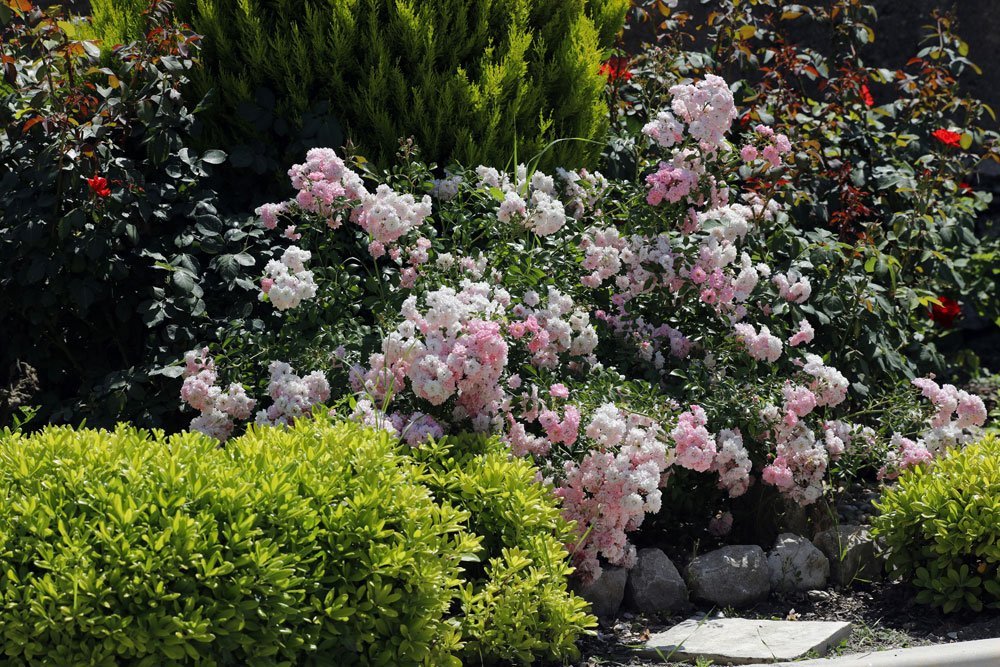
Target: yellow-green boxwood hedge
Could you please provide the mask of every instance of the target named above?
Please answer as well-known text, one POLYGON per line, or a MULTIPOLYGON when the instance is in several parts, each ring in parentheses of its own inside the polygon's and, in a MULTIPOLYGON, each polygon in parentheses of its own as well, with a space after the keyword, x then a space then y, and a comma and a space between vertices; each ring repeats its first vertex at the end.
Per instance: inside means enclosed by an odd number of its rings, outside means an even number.
POLYGON ((496 440, 468 437, 411 450, 386 434, 320 417, 288 429, 256 428, 222 446, 198 434, 171 435, 121 426, 113 431, 49 427, 35 434, 0 433, 0 662, 7 665, 436 665, 563 658, 574 654, 576 637, 594 622, 583 601, 566 591, 567 556, 562 544, 571 535, 549 491, 534 482, 534 469, 524 461, 510 459, 496 440))
POLYGON ((921 589, 917 600, 942 607, 946 613, 967 607, 979 612, 984 606, 1000 608, 1000 438, 992 434, 974 444, 949 452, 932 466, 922 466, 906 471, 900 476, 898 484, 887 489, 878 505, 881 514, 874 521, 874 533, 884 541, 890 572, 903 576, 921 589))

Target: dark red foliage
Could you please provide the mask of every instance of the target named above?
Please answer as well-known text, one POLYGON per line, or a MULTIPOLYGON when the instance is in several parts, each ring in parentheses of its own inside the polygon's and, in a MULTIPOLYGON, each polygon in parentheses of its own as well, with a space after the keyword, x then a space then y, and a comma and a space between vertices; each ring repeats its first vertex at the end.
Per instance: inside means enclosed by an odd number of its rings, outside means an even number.
POLYGON ((838 169, 827 170, 827 175, 835 180, 837 184, 836 193, 839 205, 832 208, 830 219, 832 224, 839 229, 842 235, 847 236, 858 231, 860 227, 859 223, 869 220, 875 215, 873 209, 869 206, 871 193, 854 185, 851 180, 852 167, 851 163, 845 163, 838 169))

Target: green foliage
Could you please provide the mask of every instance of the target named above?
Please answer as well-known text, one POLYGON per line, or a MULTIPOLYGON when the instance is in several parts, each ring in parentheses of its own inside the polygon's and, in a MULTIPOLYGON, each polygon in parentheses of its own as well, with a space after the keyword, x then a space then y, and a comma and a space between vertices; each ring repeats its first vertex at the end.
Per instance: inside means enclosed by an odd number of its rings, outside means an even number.
POLYGON ((4 425, 2 435, 8 435, 22 431, 25 425, 32 421, 35 417, 38 411, 37 407, 31 406, 20 406, 17 411, 10 416, 10 425, 4 425))
POLYGON ((575 541, 576 535, 562 518, 550 490, 534 481, 537 471, 526 459, 511 459, 508 449, 497 440, 477 436, 459 436, 415 449, 415 455, 428 463, 426 483, 438 497, 469 513, 468 528, 482 538, 484 570, 461 590, 462 627, 467 659, 486 656, 510 662, 531 663, 538 656, 561 660, 577 656, 575 639, 593 623, 583 600, 566 592, 566 581, 571 571, 565 544, 575 541))
POLYGON ((0 368, 20 362, 37 369, 42 394, 29 399, 41 408, 40 421, 77 421, 86 417, 93 425, 109 425, 127 417, 148 425, 167 425, 175 411, 175 389, 153 373, 211 332, 214 317, 249 314, 246 302, 232 312, 233 292, 252 288, 241 273, 256 261, 263 235, 253 219, 224 219, 214 191, 207 185, 208 172, 227 157, 221 150, 192 150, 198 110, 181 97, 197 53, 197 37, 159 11, 142 16, 149 37, 104 56, 94 43, 72 37, 73 28, 56 9, 52 14, 14 11, 0 24, 0 42, 5 76, 0 88, 0 258, 0 315, 6 337, 0 351, 0 368))
POLYGON ((519 641, 508 649, 524 662, 570 654, 577 634, 591 622, 582 602, 566 593, 566 554, 558 542, 568 534, 554 503, 526 463, 505 461, 496 442, 480 442, 485 452, 462 461, 433 461, 448 445, 432 445, 416 459, 390 435, 319 418, 286 429, 256 428, 224 447, 195 433, 172 436, 120 426, 112 432, 51 427, 31 436, 8 431, 0 433, 0 486, 6 500, 0 512, 0 595, 5 612, 0 628, 6 665, 171 665, 175 664, 264 665, 295 664, 458 665, 465 634, 467 652, 488 662, 510 656, 465 614, 494 618, 519 641), (483 525, 469 511, 509 497, 507 520, 524 519, 526 527, 520 536, 498 523, 486 544, 504 544, 502 558, 477 571, 484 540, 469 529, 483 525))
POLYGON ((302 423, 295 431, 257 430, 219 450, 211 440, 192 434, 171 436, 119 427, 114 433, 50 428, 35 436, 6 439, 2 448, 5 507, 2 518, 4 607, 4 647, 11 664, 110 664, 125 658, 156 665, 207 658, 222 664, 269 664, 337 656, 347 664, 433 664, 457 644, 457 635, 443 620, 455 586, 458 560, 475 550, 475 539, 460 529, 463 512, 435 504, 427 489, 413 482, 388 437, 366 435, 356 428, 302 423))
MULTIPOLYGON (((263 170, 300 154, 304 145, 340 145, 329 137, 346 134, 367 158, 386 165, 397 148, 399 139, 412 136, 430 161, 504 164, 515 154, 529 157, 557 138, 601 139, 607 126, 599 68, 603 53, 621 27, 627 5, 626 0, 433 0, 418 2, 390 2, 386 0, 291 0, 206 3, 194 0, 178 0, 177 13, 204 36, 204 68, 198 72, 199 95, 215 88, 219 102, 214 118, 215 130, 234 147, 234 163, 263 170), (271 142, 272 154, 265 160, 256 146, 263 137, 271 142)), ((136 0, 94 0, 94 25, 109 44, 138 37, 135 17, 143 5, 136 0)), ((547 154, 546 164, 570 167, 592 163, 600 146, 586 141, 562 142, 547 154)))
POLYGON ((139 38, 145 31, 145 18, 144 14, 150 6, 150 0, 119 0, 116 7, 112 8, 105 3, 91 3, 92 18, 100 27, 100 36, 108 47, 115 47, 139 38))
POLYGON ((927 315, 943 296, 960 301, 990 320, 997 320, 997 231, 979 220, 993 196, 976 188, 977 168, 986 161, 1000 161, 1000 142, 994 113, 984 102, 967 96, 958 80, 977 71, 952 15, 935 11, 906 66, 897 71, 875 68, 865 61, 869 43, 876 38, 874 4, 864 0, 793 4, 771 0, 711 3, 706 22, 687 12, 667 11, 662 3, 646 0, 636 7, 628 29, 640 29, 640 18, 660 27, 657 42, 632 59, 632 79, 611 86, 612 128, 606 173, 634 172, 644 166, 634 138, 651 113, 665 105, 671 84, 715 72, 731 81, 746 135, 760 122, 788 134, 795 151, 774 194, 793 219, 793 234, 772 240, 777 257, 812 269, 813 295, 803 312, 826 326, 828 319, 838 325, 817 330, 817 342, 832 352, 831 363, 852 370, 860 388, 873 391, 892 380, 926 371, 947 372, 937 347, 946 348, 952 323, 932 321, 927 315), (934 137, 938 129, 954 131, 959 138, 953 146, 934 137))
POLYGON ((932 467, 919 467, 906 471, 900 476, 898 485, 888 488, 877 506, 880 512, 874 521, 874 533, 883 539, 887 550, 889 567, 921 589, 917 600, 942 607, 946 613, 967 607, 979 612, 985 606, 1000 608, 1000 438, 990 434, 978 443, 950 452, 932 467))

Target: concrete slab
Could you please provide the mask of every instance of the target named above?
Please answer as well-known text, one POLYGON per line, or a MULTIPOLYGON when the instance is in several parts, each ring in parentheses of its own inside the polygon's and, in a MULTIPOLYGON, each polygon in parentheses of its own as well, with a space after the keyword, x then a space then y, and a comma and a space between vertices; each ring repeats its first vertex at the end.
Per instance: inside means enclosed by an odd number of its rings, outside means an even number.
POLYGON ((697 615, 664 632, 653 635, 639 650, 643 655, 654 658, 665 658, 676 661, 694 661, 699 658, 705 658, 722 665, 731 664, 737 665, 795 660, 812 651, 822 654, 848 637, 852 625, 848 622, 755 620, 736 618, 706 618, 697 615))
POLYGON ((951 667, 997 667, 1000 663, 1000 638, 903 649, 897 649, 831 658, 776 664, 771 663, 767 667, 849 667, 940 667, 944 665, 951 667))

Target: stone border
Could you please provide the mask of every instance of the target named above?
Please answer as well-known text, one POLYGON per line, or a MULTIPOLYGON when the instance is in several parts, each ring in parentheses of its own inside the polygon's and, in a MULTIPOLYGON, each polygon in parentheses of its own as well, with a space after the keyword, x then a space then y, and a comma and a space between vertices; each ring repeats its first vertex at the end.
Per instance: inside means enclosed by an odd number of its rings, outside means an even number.
POLYGON ((647 548, 638 551, 635 565, 630 571, 620 567, 604 566, 597 580, 573 587, 578 594, 591 603, 594 614, 607 625, 617 617, 624 602, 629 609, 645 614, 687 611, 695 601, 718 608, 753 606, 773 593, 804 593, 825 588, 829 581, 840 588, 851 587, 855 582, 879 579, 883 567, 877 547, 865 525, 842 524, 837 527, 820 532, 812 540, 789 533, 780 534, 768 553, 756 545, 728 545, 696 556, 680 571, 661 549, 647 548))
POLYGON ((1000 638, 874 652, 813 660, 752 665, 750 667, 941 667, 995 667, 1000 664, 1000 638))

